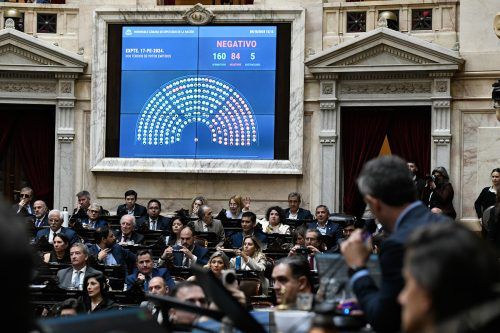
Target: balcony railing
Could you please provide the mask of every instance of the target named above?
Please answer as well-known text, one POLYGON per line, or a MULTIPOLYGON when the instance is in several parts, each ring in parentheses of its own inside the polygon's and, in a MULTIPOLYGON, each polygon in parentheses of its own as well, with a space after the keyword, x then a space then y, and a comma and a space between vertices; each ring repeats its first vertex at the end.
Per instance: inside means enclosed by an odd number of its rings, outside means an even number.
POLYGON ((202 3, 204 5, 252 5, 254 2, 254 0, 158 0, 158 5, 194 5, 198 3, 202 3))

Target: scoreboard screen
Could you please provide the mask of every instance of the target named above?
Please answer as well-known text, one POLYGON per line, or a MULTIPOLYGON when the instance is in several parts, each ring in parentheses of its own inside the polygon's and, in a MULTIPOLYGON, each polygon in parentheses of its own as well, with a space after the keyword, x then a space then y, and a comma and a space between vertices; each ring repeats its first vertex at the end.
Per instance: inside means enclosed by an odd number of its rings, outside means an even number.
POLYGON ((277 26, 123 26, 121 45, 121 78, 119 157, 222 159, 254 159, 273 160, 275 153, 277 26))

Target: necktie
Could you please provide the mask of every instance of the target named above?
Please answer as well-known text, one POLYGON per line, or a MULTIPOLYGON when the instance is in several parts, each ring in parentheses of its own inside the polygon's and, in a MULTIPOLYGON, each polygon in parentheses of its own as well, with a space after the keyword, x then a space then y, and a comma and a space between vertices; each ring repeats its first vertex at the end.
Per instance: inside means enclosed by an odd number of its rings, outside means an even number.
POLYGON ((309 256, 309 264, 310 270, 314 270, 314 258, 313 256, 309 256))
POLYGON ((79 289, 80 285, 80 277, 82 272, 81 271, 77 271, 74 275, 74 280, 72 282, 72 287, 76 289, 79 289))
POLYGON ((151 220, 150 230, 156 230, 157 220, 151 220))
POLYGON ((181 266, 186 267, 190 267, 189 264, 189 258, 185 255, 184 254, 183 265, 181 266))
POLYGON ((36 219, 36 227, 40 227, 41 223, 41 220, 40 219, 36 219))

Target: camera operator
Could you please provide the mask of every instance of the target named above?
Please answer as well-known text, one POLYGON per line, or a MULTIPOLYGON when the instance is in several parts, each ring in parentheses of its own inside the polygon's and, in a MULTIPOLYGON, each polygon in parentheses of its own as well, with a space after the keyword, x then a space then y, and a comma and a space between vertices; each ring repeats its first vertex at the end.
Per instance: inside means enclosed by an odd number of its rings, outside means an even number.
POLYGON ((305 237, 305 246, 295 245, 289 252, 288 256, 302 255, 306 258, 309 264, 310 270, 316 270, 317 268, 315 257, 315 255, 323 252, 324 247, 321 241, 321 233, 316 229, 307 229, 305 237))
POLYGON ((444 167, 437 167, 432 172, 432 176, 426 178, 426 185, 422 194, 422 201, 435 213, 441 213, 455 219, 456 217, 456 212, 453 206, 454 191, 449 179, 448 173, 444 167))

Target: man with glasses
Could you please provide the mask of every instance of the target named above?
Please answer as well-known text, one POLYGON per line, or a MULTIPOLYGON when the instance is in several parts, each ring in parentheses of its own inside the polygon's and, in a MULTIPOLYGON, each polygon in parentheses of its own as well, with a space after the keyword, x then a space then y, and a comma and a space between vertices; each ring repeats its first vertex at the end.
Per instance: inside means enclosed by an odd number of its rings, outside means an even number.
POLYGON ((34 214, 34 209, 31 203, 31 201, 33 197, 33 190, 29 187, 26 187, 22 188, 19 195, 20 199, 19 203, 14 205, 13 208, 16 212, 16 214, 23 216, 33 216, 34 214))
POLYGON ((45 237, 50 244, 53 244, 53 239, 55 234, 59 233, 63 233, 68 237, 70 245, 79 242, 79 238, 75 231, 69 228, 62 227, 63 218, 62 217, 62 213, 58 210, 51 210, 48 215, 49 229, 45 228, 38 231, 36 235, 36 241, 38 241, 44 237, 45 237))
POLYGON ((102 227, 108 226, 108 223, 104 220, 100 219, 100 211, 101 207, 100 205, 96 203, 91 203, 87 210, 87 217, 79 222, 78 221, 76 222, 74 227, 77 228, 82 228, 91 230, 95 230, 102 227))
POLYGON ((305 248, 300 245, 295 245, 290 251, 288 255, 289 256, 299 255, 303 255, 308 261, 310 270, 317 271, 317 266, 315 256, 323 252, 323 247, 321 241, 321 233, 316 229, 307 229, 305 236, 305 248))
POLYGON ((155 199, 151 199, 147 205, 147 216, 137 221, 137 229, 143 232, 149 230, 156 231, 154 230, 169 231, 170 229, 170 222, 171 224, 170 218, 160 215, 161 211, 161 204, 159 200, 155 199))

